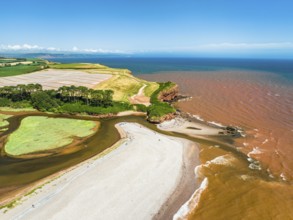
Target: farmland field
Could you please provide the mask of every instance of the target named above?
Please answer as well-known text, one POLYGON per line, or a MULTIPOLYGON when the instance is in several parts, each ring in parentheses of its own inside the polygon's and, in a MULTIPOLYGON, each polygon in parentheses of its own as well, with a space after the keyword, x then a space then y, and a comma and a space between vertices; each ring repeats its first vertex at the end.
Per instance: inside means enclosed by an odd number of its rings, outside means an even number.
POLYGON ((13 58, 0 58, 0 77, 14 76, 19 75, 25 74, 33 72, 47 68, 47 61, 39 59, 24 59, 17 58, 19 59, 13 58))
POLYGON ((0 82, 0 87, 5 86, 15 86, 19 84, 23 84, 38 83, 42 85, 44 89, 58 89, 59 87, 66 86, 76 85, 77 86, 85 86, 89 88, 93 88, 99 83, 111 77, 111 75, 105 74, 90 74, 85 72, 81 70, 66 70, 49 69, 40 71, 23 75, 6 77, 2 78, 0 82))

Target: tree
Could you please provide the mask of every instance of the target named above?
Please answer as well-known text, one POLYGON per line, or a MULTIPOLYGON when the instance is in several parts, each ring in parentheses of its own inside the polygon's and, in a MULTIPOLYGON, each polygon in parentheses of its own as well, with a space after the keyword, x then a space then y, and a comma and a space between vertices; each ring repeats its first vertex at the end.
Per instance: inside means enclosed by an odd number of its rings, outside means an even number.
POLYGON ((47 111, 54 108, 58 107, 56 100, 52 99, 46 92, 42 91, 40 91, 33 93, 31 96, 31 100, 33 107, 41 111, 47 111))

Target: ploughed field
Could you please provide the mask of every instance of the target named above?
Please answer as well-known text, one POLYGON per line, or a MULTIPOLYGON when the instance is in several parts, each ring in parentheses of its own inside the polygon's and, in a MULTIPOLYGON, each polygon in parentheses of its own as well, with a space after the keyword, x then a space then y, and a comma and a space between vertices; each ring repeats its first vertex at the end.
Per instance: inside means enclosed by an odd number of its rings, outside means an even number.
POLYGON ((37 83, 42 85, 44 89, 57 89, 63 86, 69 86, 73 85, 78 86, 85 86, 89 88, 93 88, 100 83, 110 78, 112 76, 109 74, 92 74, 79 70, 66 70, 50 69, 45 70, 32 73, 14 76, 2 77, 1 76, 0 87, 9 86, 15 86, 19 84, 28 84, 32 83, 35 84, 37 83))

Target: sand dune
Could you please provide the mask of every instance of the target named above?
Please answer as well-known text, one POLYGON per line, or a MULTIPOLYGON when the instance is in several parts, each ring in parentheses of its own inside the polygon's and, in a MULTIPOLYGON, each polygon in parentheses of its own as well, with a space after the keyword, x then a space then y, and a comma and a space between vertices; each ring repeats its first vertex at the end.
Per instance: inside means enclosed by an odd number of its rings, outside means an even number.
POLYGON ((23 199, 22 203, 16 207, 0 217, 2 219, 118 219, 152 219, 162 208, 181 182, 182 175, 186 167, 184 161, 184 153, 186 149, 190 147, 191 142, 162 135, 134 123, 119 123, 119 131, 125 135, 120 146, 115 148, 105 156, 98 159, 92 159, 72 170, 38 190, 37 194, 23 199))

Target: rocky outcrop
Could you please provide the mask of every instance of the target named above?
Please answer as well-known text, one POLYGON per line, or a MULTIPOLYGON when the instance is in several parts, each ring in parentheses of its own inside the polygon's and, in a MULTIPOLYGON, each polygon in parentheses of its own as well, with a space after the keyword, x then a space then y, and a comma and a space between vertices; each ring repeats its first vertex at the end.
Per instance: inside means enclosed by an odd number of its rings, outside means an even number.
POLYGON ((174 85, 174 86, 166 90, 161 91, 158 96, 158 99, 161 101, 169 102, 173 100, 177 97, 179 93, 179 89, 178 85, 174 85))
POLYGON ((161 123, 168 120, 174 119, 176 117, 176 113, 171 113, 167 114, 161 117, 152 117, 147 119, 149 122, 157 124, 161 123))

